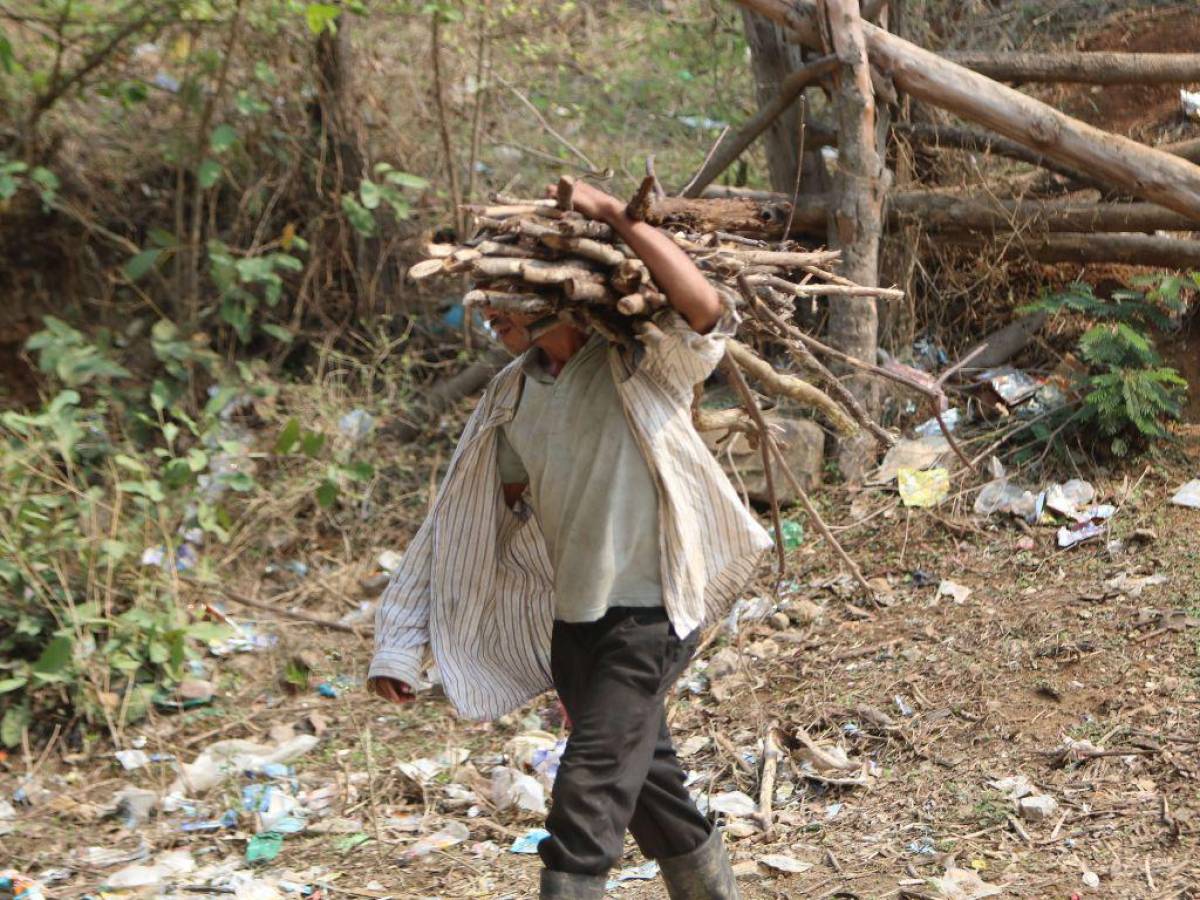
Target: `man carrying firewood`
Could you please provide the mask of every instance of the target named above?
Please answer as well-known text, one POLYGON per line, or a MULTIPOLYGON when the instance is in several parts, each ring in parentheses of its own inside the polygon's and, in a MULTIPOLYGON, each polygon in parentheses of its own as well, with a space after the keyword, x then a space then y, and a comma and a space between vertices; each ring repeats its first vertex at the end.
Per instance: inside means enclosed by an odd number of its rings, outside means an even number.
POLYGON ((669 303, 634 353, 562 320, 483 307, 487 326, 517 358, 492 381, 467 425, 432 508, 379 605, 370 682, 375 693, 397 704, 412 699, 428 644, 447 695, 464 716, 496 718, 554 686, 573 725, 554 784, 546 838, 540 844, 542 898, 602 898, 609 869, 621 858, 627 828, 646 857, 658 860, 671 898, 734 898, 738 893, 721 838, 690 799, 666 724, 665 699, 695 650, 701 623, 722 613, 750 577, 771 540, 746 509, 691 424, 692 388, 708 376, 724 355, 721 302, 713 286, 664 232, 628 216, 624 204, 592 186, 574 184, 572 208, 609 226, 642 261, 669 303))

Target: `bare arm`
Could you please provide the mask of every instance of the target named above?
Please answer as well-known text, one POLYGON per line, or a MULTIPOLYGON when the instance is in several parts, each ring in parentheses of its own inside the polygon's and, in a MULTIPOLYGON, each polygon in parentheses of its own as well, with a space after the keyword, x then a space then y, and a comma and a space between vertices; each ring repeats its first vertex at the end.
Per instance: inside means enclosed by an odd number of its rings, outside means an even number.
POLYGON ((721 316, 721 303, 716 291, 684 251, 655 226, 631 219, 625 214, 625 205, 610 195, 586 183, 576 182, 572 193, 573 207, 588 217, 607 223, 643 261, 657 285, 662 289, 671 305, 697 333, 705 334, 713 328, 721 316))

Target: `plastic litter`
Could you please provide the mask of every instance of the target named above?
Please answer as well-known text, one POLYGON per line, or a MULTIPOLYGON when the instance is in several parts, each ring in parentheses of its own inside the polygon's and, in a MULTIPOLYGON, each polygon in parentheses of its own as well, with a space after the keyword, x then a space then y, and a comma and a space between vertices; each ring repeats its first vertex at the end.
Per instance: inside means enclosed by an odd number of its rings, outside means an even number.
POLYGON ((496 766, 492 772, 491 793, 492 801, 498 810, 504 810, 514 806, 521 810, 540 815, 546 814, 546 798, 545 789, 541 781, 516 769, 505 766, 496 766))
POLYGON ((396 768, 410 778, 422 784, 431 780, 441 773, 451 770, 465 762, 470 757, 470 751, 463 748, 453 748, 442 752, 433 758, 420 758, 410 761, 397 763, 396 768))
POLYGON ((1058 803, 1054 798, 1047 795, 1032 794, 1021 798, 1018 802, 1018 810, 1022 818, 1034 822, 1043 821, 1052 817, 1058 808, 1058 803))
POLYGON ((998 513, 1015 515, 1024 518, 1028 521, 1035 521, 1037 516, 1037 499, 1033 493, 1010 484, 1004 467, 997 458, 992 457, 989 464, 993 480, 984 486, 976 498, 973 508, 976 514, 988 516, 998 513))
POLYGON ((887 484, 896 479, 901 469, 923 470, 937 465, 951 450, 945 436, 939 433, 911 440, 900 440, 888 451, 879 467, 870 480, 870 484, 887 484))
POLYGON ((114 755, 125 771, 132 771, 144 767, 150 763, 150 756, 145 751, 138 749, 117 751, 114 755))
POLYGON ((535 828, 514 840, 510 848, 510 852, 520 854, 532 854, 537 852, 537 847, 540 842, 550 836, 549 832, 542 828, 535 828))
POLYGON ((1025 775, 1016 775, 997 780, 987 782, 988 786, 1003 793, 1015 802, 1035 792, 1035 787, 1025 775))
POLYGON ((981 373, 977 380, 987 382, 1008 406, 1015 406, 1033 396, 1043 384, 1025 373, 1010 366, 1004 366, 981 373))
POLYGON ((353 443, 358 444, 367 437, 374 425, 374 417, 364 409, 357 408, 340 417, 338 423, 339 432, 351 439, 353 443))
POLYGON ((1046 489, 1045 507, 1064 516, 1080 521, 1087 518, 1082 518, 1083 512, 1094 499, 1096 495, 1095 489, 1089 482, 1077 479, 1072 479, 1063 484, 1052 484, 1046 489))
POLYGON ((1071 526, 1063 526, 1058 529, 1057 536, 1057 543, 1059 548, 1068 548, 1103 535, 1105 528, 1103 524, 1088 521, 1071 526))
POLYGON ((10 869, 0 871, 0 895, 11 897, 15 900, 46 900, 42 885, 39 881, 10 869))
POLYGON ((757 805, 754 800, 742 791, 730 791, 715 794, 710 798, 709 805, 711 810, 731 816, 746 817, 753 815, 757 812, 757 805))
POLYGON ((632 881, 645 881, 654 880, 659 875, 659 865, 657 861, 651 860, 638 866, 622 868, 606 882, 606 890, 610 891, 615 890, 632 881))
POLYGON ((957 604, 962 605, 972 592, 972 589, 948 579, 944 579, 940 581, 935 597, 940 598, 944 596, 948 596, 957 604))
POLYGON ((148 888, 162 885, 173 877, 188 874, 195 870, 196 864, 189 850, 184 849, 166 852, 158 855, 152 865, 135 864, 120 870, 105 878, 105 887, 112 889, 148 888))
POLYGON ((935 467, 922 471, 906 468, 900 469, 897 474, 899 494, 905 507, 924 508, 934 507, 948 496, 950 487, 948 470, 942 467, 935 467))
POLYGON ((158 797, 156 793, 149 790, 128 786, 117 792, 114 798, 114 812, 127 830, 133 830, 148 821, 151 815, 158 804, 158 797))
POLYGON ((285 837, 280 832, 263 832, 254 835, 247 844, 245 856, 247 862, 253 864, 270 862, 280 855, 285 837))
POLYGON ((984 882, 974 869, 949 868, 943 876, 932 880, 932 885, 938 892, 940 896, 949 900, 973 900, 1000 895, 1004 892, 1001 887, 984 882))
POLYGON ((421 858, 436 850, 445 849, 465 841, 469 836, 469 829, 460 822, 450 821, 439 831, 420 840, 400 853, 401 861, 410 861, 421 858))
POLYGON ((765 619, 776 608, 773 600, 764 596, 755 597, 743 597, 736 601, 730 611, 726 616, 723 623, 723 630, 732 636, 737 634, 740 623, 765 619))
POLYGON ((1193 479, 1180 487, 1170 500, 1172 504, 1194 509, 1200 509, 1200 479, 1193 479))
POLYGON ((276 768, 303 756, 317 745, 319 739, 312 735, 299 735, 291 740, 274 746, 265 745, 241 739, 219 741, 209 746, 190 764, 181 764, 181 774, 168 790, 168 800, 183 797, 186 793, 199 794, 211 789, 234 774, 241 772, 256 774, 270 775, 276 768))
POLYGON ((770 869, 790 874, 797 874, 805 872, 813 868, 813 864, 785 854, 767 854, 757 858, 758 863, 770 869))
MULTIPOLYGON (((937 417, 933 417, 920 424, 915 428, 914 433, 919 437, 929 437, 942 435, 943 433, 937 417)), ((949 432, 954 432, 961 420, 961 411, 955 406, 943 412, 941 418, 949 432)))
POLYGON ((381 569, 390 574, 394 574, 399 568, 403 561, 403 554, 391 550, 387 550, 380 553, 377 559, 377 563, 381 569))
POLYGON ((1138 598, 1147 587, 1156 586, 1166 583, 1170 580, 1166 575, 1160 574, 1145 576, 1135 576, 1127 572, 1123 572, 1104 582, 1104 587, 1109 591, 1125 595, 1131 598, 1138 598))

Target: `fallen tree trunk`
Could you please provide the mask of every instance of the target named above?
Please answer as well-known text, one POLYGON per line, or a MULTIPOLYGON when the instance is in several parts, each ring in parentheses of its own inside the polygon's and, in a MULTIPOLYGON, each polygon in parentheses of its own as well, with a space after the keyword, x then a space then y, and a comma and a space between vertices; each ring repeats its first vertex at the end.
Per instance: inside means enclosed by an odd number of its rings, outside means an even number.
MULTIPOLYGON (((1200 231, 1200 218, 1189 218, 1152 203, 1073 203, 1069 202, 999 200, 981 196, 961 196, 931 191, 911 191, 888 194, 884 213, 890 226, 914 219, 928 231, 989 232, 1108 232, 1200 231)), ((684 225, 698 231, 724 231, 765 240, 780 240, 790 198, 769 192, 753 192, 753 196, 730 198, 715 206, 714 201, 665 198, 651 206, 647 218, 652 224, 669 226, 684 225)), ((792 217, 791 238, 824 235, 829 206, 828 196, 804 198, 792 217)))
POLYGON ((941 53, 942 57, 996 81, 1015 82, 1067 82, 1105 85, 1183 83, 1200 81, 1200 54, 1173 53, 1059 52, 1048 53, 955 51, 941 53))
MULTIPOLYGON (((1200 167, 1178 157, 1096 129, 1022 93, 955 64, 866 22, 862 26, 872 59, 906 93, 996 131, 1056 161, 1082 170, 1106 183, 1189 216, 1200 217, 1200 167)), ((755 10, 793 31, 799 39, 816 47, 821 46, 812 0, 736 0, 739 4, 755 10)))
MULTIPOLYGON (((1055 234, 1032 239, 1017 236, 1003 248, 1004 257, 1027 256, 1044 263, 1119 263, 1177 270, 1184 269, 1200 269, 1200 241, 1131 234, 1055 234)), ((975 247, 996 246, 992 241, 972 235, 947 235, 945 240, 956 245, 975 247)))

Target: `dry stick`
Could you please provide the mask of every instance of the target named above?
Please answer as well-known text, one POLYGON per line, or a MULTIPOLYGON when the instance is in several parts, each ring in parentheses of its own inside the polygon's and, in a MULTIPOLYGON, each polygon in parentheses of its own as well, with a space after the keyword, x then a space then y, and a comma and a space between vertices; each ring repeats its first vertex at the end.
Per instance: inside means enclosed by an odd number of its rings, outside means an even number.
POLYGON ((534 115, 542 128, 582 161, 587 167, 589 174, 596 175, 602 174, 596 166, 586 155, 552 127, 533 103, 513 85, 499 76, 495 77, 514 94, 534 115))
POLYGON ((479 15, 475 80, 476 86, 474 107, 472 113, 470 159, 468 169, 468 184, 466 194, 468 201, 474 197, 477 179, 476 169, 480 154, 480 146, 482 131, 482 108, 486 100, 487 92, 486 87, 485 62, 488 55, 488 3, 480 4, 479 15))
POLYGON ((813 350, 824 354, 842 363, 880 377, 897 382, 929 398, 933 404, 936 418, 949 446, 959 459, 972 471, 976 471, 976 465, 967 458, 941 416, 940 401, 945 397, 940 388, 931 388, 905 376, 850 356, 828 346, 793 326, 786 326, 789 334, 807 345, 813 350))
POLYGON ((798 135, 797 168, 789 211, 781 241, 781 245, 786 242, 791 231, 799 198, 803 167, 807 106, 806 97, 800 96, 799 101, 800 107, 798 119, 798 135))
POLYGON ((754 292, 744 276, 738 275, 738 284, 753 314, 761 319, 765 318, 783 333, 779 336, 785 339, 785 346, 801 365, 811 368, 825 381, 831 392, 850 412, 854 418, 885 446, 890 447, 896 443, 896 439, 871 418, 853 395, 813 354, 804 344, 786 340, 791 326, 761 301, 754 292))
POLYGON ((239 604, 310 624, 348 633, 361 637, 361 632, 355 627, 338 622, 325 619, 306 612, 277 607, 271 604, 272 598, 266 601, 253 600, 233 592, 225 588, 217 588, 184 578, 185 582, 208 593, 229 599, 239 604))
POLYGON ((710 162, 731 128, 731 125, 726 125, 717 139, 708 152, 700 167, 685 186, 678 192, 677 196, 684 197, 688 197, 688 191, 692 189, 696 181, 710 162))
POLYGON ((768 727, 764 740, 763 763, 763 772, 760 786, 759 807, 756 817, 762 830, 770 833, 773 823, 773 795, 779 760, 782 754, 778 738, 776 723, 772 722, 768 727))
POLYGON ((743 405, 754 420, 759 432, 759 447, 762 458, 764 477, 768 493, 772 522, 775 533, 775 542, 779 579, 786 577, 786 557, 778 499, 768 444, 769 434, 760 409, 749 388, 738 366, 732 357, 725 355, 721 364, 727 376, 740 395, 743 405))
POLYGON ((627 205, 625 214, 634 221, 645 221, 651 205, 655 187, 655 180, 653 176, 646 176, 642 181, 633 197, 627 205))
POLYGON ((463 199, 457 166, 449 133, 441 73, 441 43, 440 28, 441 14, 435 10, 431 19, 431 57, 434 95, 441 141, 451 192, 451 199, 454 211, 456 232, 464 238, 465 220, 462 209, 463 199))
POLYGON ((654 154, 649 154, 646 158, 645 165, 646 177, 652 179, 654 196, 657 199, 665 197, 666 193, 659 180, 656 173, 654 164, 655 160, 654 154))

